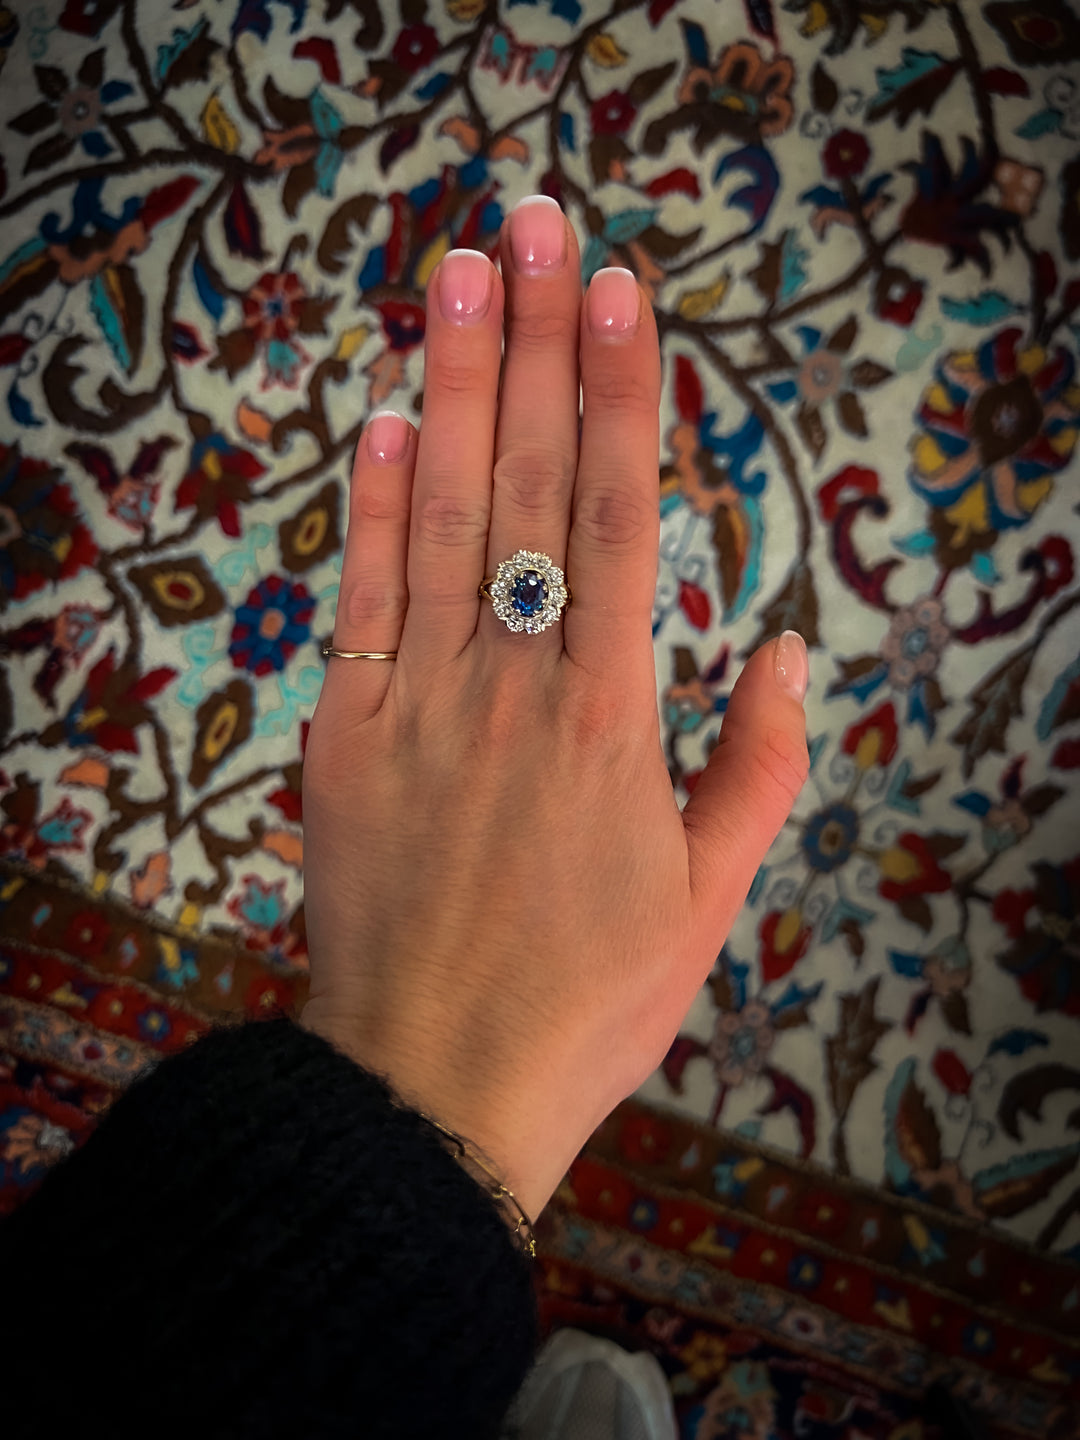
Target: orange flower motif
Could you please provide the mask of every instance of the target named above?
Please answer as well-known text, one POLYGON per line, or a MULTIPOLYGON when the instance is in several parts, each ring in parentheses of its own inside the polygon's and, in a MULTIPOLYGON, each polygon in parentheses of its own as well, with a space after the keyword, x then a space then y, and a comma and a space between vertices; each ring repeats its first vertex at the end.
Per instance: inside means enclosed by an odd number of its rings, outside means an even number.
POLYGON ((717 67, 711 71, 703 66, 693 66, 683 79, 678 95, 679 103, 688 105, 708 102, 730 112, 730 121, 722 126, 723 131, 748 139, 754 134, 767 138, 781 134, 791 126, 794 108, 789 97, 794 78, 794 67, 788 57, 780 56, 767 62, 756 46, 748 42, 740 42, 726 48, 721 54, 717 67))

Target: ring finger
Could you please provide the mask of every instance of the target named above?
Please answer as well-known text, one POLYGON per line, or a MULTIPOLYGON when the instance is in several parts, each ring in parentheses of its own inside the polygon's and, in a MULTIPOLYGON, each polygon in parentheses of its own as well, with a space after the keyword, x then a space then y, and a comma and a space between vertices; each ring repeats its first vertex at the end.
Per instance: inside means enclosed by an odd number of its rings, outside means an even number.
MULTIPOLYGON (((404 417, 392 411, 381 411, 372 416, 357 446, 350 489, 349 516, 333 633, 333 647, 346 652, 389 652, 398 650, 408 601, 406 570, 413 472, 416 455, 416 432, 404 417)), ((331 659, 335 676, 348 674, 351 711, 363 720, 378 710, 386 694, 393 668, 390 662, 356 665, 331 659)))

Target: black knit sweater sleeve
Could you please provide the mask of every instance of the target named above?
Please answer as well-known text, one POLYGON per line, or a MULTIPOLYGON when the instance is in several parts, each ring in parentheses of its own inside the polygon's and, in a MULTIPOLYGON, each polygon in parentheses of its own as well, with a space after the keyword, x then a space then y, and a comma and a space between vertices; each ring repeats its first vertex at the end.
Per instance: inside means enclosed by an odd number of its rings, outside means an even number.
POLYGON ((89 1435, 330 1440, 493 1438, 533 1361, 540 1334, 529 1260, 518 1252, 495 1205, 442 1147, 426 1121, 393 1101, 388 1087, 318 1038, 284 1019, 217 1030, 182 1054, 165 1061, 123 1094, 82 1149, 57 1166, 31 1200, 0 1226, 0 1366, 7 1376, 6 1438, 89 1435))

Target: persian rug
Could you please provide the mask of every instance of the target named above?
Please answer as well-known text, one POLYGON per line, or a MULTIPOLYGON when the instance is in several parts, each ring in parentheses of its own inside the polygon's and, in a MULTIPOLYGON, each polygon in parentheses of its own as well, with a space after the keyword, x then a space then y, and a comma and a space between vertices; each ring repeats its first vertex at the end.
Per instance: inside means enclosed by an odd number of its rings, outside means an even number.
POLYGON ((665 357, 654 634, 661 734, 676 795, 686 801, 717 738, 733 676, 752 647, 790 625, 811 645, 810 780, 662 1068, 592 1137, 543 1219, 538 1287, 547 1324, 593 1322, 662 1356, 686 1436, 920 1437, 924 1397, 946 1391, 1006 1435, 1080 1435, 1080 974, 1078 434, 1080 423, 1080 16, 1044 0, 191 0, 59 0, 0 12, 0 1214, 16 1207, 141 1069, 229 1015, 298 1007, 306 991, 300 767, 336 597, 351 455, 366 415, 387 403, 419 418, 426 278, 453 245, 492 251, 507 209, 530 192, 557 197, 578 231, 586 278, 608 263, 632 267, 653 302, 665 357))

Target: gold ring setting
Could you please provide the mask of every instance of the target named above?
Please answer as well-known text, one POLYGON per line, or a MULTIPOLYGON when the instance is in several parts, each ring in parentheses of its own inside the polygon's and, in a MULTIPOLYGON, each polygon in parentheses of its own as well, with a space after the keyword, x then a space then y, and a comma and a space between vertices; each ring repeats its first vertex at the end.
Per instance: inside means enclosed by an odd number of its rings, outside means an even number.
POLYGON ((540 633, 558 621, 565 607, 571 603, 572 597, 563 572, 545 553, 520 549, 512 556, 499 564, 495 576, 486 578, 478 588, 478 594, 491 600, 496 615, 512 632, 540 633))

